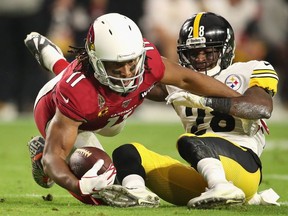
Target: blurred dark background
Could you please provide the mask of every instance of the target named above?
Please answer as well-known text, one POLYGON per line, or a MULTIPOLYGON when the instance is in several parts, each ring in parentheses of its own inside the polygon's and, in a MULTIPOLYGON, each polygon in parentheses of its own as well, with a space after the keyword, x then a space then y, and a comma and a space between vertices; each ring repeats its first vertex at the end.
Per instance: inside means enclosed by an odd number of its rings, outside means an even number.
POLYGON ((288 62, 286 58, 288 54, 288 0, 168 0, 47 0, 1 0, 0 13, 0 45, 1 49, 0 56, 0 121, 11 121, 23 115, 32 115, 34 101, 39 90, 53 75, 41 68, 26 48, 23 41, 31 31, 36 31, 46 36, 61 48, 67 59, 71 58, 68 52, 70 45, 80 47, 84 45, 84 41, 88 27, 93 20, 104 13, 115 12, 122 13, 135 21, 139 26, 144 36, 156 44, 162 55, 177 62, 178 58, 176 51, 178 32, 182 23, 192 14, 202 11, 210 11, 220 14, 230 22, 236 34, 236 54, 235 61, 266 60, 272 64, 278 73, 280 79, 276 99, 283 110, 288 113, 288 62))

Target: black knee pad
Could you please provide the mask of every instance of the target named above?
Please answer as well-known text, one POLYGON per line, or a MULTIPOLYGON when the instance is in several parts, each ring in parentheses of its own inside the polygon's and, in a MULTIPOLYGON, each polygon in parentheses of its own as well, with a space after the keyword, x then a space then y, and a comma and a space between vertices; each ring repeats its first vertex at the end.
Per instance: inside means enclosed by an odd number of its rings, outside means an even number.
POLYGON ((202 139, 197 137, 191 136, 183 136, 177 141, 178 151, 181 157, 189 163, 196 169, 199 161, 204 158, 210 157, 220 159, 218 154, 211 148, 204 143, 202 139))
POLYGON ((117 180, 121 183, 123 179, 127 176, 131 174, 135 174, 140 175, 144 180, 146 175, 144 169, 140 162, 142 162, 141 157, 134 145, 130 144, 124 144, 115 149, 112 154, 112 159, 117 171, 117 180))

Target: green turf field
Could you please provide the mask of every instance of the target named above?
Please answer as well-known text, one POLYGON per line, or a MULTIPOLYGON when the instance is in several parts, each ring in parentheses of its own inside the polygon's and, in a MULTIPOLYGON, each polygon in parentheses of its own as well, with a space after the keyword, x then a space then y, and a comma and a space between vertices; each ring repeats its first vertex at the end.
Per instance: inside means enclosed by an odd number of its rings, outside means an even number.
MULTIPOLYGON (((161 207, 155 209, 131 208, 123 209, 100 206, 86 206, 70 196, 68 192, 58 186, 54 186, 50 189, 45 189, 38 187, 31 177, 31 166, 28 151, 26 144, 29 140, 31 136, 38 134, 32 118, 28 118, 9 123, 0 123, 0 215, 20 216, 33 215, 41 216, 48 215, 70 215, 74 216, 83 215, 105 216, 112 215, 151 215, 163 216, 170 215, 205 215, 222 216, 231 215, 235 216, 239 215, 288 215, 288 124, 274 123, 270 125, 270 130, 271 134, 267 137, 267 147, 262 156, 263 166, 263 182, 260 187, 260 191, 272 187, 280 196, 281 207, 273 206, 245 206, 231 207, 227 209, 217 210, 189 210, 185 207, 176 207, 162 201, 161 207), (53 201, 44 201, 43 197, 46 197, 49 193, 53 196, 53 201)), ((136 141, 141 142, 150 148, 158 152, 164 153, 180 159, 175 150, 175 141, 182 131, 181 125, 176 123, 162 123, 157 124, 153 123, 139 123, 131 121, 123 132, 115 138, 100 138, 106 149, 110 153, 115 146, 131 141, 136 141)))

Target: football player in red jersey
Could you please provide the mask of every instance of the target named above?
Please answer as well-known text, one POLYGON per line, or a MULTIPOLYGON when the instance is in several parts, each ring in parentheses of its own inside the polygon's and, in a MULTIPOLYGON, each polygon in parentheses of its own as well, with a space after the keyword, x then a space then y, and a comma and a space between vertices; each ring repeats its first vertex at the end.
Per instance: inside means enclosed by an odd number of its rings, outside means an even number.
MULTIPOLYGON (((72 193, 83 202, 91 204, 98 204, 98 200, 89 196, 105 186, 113 184, 116 171, 112 165, 104 174, 97 176, 97 172, 103 163, 99 160, 79 181, 70 171, 66 161, 73 148, 90 145, 102 148, 93 132, 107 136, 114 136, 122 130, 126 120, 143 101, 145 96, 149 93, 156 83, 160 82, 169 85, 173 85, 199 95, 226 97, 235 97, 240 95, 213 78, 183 67, 160 56, 155 46, 143 37, 137 25, 129 18, 120 14, 112 13, 97 18, 91 26, 88 32, 84 49, 76 49, 77 58, 69 64, 64 58, 60 50, 49 40, 35 32, 28 35, 25 40, 25 44, 42 66, 52 71, 58 75, 47 83, 40 91, 35 102, 34 115, 37 126, 42 136, 34 137, 29 143, 32 162, 32 169, 34 180, 43 187, 51 187, 54 182, 72 193)), ((147 201, 148 205, 159 205, 159 198, 151 192, 151 199, 147 201)), ((144 200, 142 205, 147 205, 144 200)))
POLYGON ((122 185, 113 185, 105 188, 99 192, 106 202, 114 206, 134 206, 136 198, 140 200, 147 191, 146 186, 164 200, 175 205, 186 205, 190 208, 212 208, 224 205, 241 204, 245 202, 249 204, 269 204, 280 205, 276 202, 279 197, 272 189, 257 193, 262 176, 262 167, 260 158, 265 146, 265 131, 269 132, 265 122, 260 118, 270 118, 273 108, 273 96, 277 93, 278 76, 272 65, 265 61, 232 62, 235 47, 233 30, 228 21, 221 16, 207 12, 202 12, 192 16, 185 21, 180 29, 177 49, 181 64, 186 67, 208 75, 224 83, 244 96, 233 98, 218 98, 200 97, 170 85, 157 84, 147 97, 154 93, 153 99, 164 100, 172 104, 181 121, 186 133, 180 136, 177 142, 177 149, 180 155, 187 163, 183 163, 166 155, 162 155, 148 149, 140 143, 130 143, 122 145, 114 150, 112 156, 117 172, 117 178, 122 185))

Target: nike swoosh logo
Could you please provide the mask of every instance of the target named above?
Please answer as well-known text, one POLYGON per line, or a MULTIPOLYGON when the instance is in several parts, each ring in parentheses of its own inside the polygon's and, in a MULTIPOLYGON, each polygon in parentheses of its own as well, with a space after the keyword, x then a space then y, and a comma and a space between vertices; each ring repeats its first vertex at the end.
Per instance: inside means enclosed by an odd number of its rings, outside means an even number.
POLYGON ((69 102, 69 98, 64 97, 60 91, 60 95, 66 104, 69 102))

